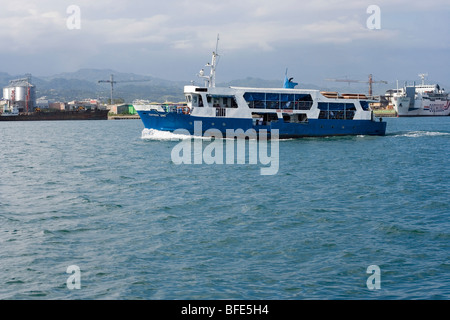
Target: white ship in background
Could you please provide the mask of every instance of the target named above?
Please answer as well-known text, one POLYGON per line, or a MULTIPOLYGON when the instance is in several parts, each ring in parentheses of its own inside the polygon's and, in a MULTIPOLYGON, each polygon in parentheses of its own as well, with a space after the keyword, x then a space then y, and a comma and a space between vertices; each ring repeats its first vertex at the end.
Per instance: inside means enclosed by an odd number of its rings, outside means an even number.
POLYGON ((416 86, 415 82, 412 86, 405 85, 403 88, 395 90, 391 90, 391 102, 399 117, 414 116, 448 116, 450 113, 450 99, 444 89, 437 84, 425 84, 424 80, 427 74, 419 74, 422 80, 422 84, 416 86))

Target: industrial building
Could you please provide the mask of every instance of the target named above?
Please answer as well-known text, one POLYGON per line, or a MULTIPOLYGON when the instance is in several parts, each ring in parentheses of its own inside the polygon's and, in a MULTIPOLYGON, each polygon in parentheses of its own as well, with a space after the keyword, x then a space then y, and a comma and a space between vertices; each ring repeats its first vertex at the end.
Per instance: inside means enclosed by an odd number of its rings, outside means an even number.
POLYGON ((10 81, 9 85, 3 88, 3 100, 7 102, 7 107, 10 109, 18 109, 19 112, 30 112, 34 111, 36 104, 36 90, 35 86, 31 84, 31 77, 30 77, 13 80, 10 81))
POLYGON ((69 111, 80 109, 80 108, 85 109, 96 109, 100 108, 100 103, 98 100, 94 99, 88 99, 84 100, 80 100, 82 101, 77 100, 71 101, 66 104, 66 110, 69 111))

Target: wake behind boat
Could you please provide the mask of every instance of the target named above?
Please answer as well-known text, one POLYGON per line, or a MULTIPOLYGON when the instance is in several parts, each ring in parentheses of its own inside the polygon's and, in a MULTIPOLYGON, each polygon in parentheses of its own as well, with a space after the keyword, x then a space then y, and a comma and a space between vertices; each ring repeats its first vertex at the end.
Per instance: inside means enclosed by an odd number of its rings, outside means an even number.
POLYGON ((135 105, 136 110, 140 117, 146 129, 153 129, 172 132, 178 129, 185 129, 191 134, 197 131, 200 121, 202 134, 209 129, 217 129, 226 137, 229 129, 233 131, 239 129, 245 131, 252 129, 258 134, 264 132, 270 134, 276 130, 280 138, 316 137, 348 135, 385 135, 386 124, 381 118, 376 119, 369 105, 370 102, 375 102, 364 95, 354 94, 339 94, 335 92, 322 92, 318 90, 300 89, 295 89, 296 83, 286 77, 283 88, 215 87, 215 73, 218 54, 217 49, 212 55, 212 62, 205 65, 210 68, 210 75, 205 75, 203 68, 198 75, 206 81, 204 86, 189 85, 184 87, 186 106, 135 105))

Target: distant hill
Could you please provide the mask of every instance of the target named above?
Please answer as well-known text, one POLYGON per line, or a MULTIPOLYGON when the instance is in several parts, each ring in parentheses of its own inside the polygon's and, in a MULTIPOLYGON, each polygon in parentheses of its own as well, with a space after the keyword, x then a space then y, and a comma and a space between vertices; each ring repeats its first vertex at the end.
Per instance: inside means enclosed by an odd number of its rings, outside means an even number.
MULTIPOLYGON (((112 73, 115 82, 113 99, 119 98, 130 104, 134 99, 140 99, 158 102, 170 101, 175 102, 184 101, 183 86, 189 83, 182 81, 172 81, 149 76, 130 73, 123 73, 108 69, 81 69, 75 72, 68 72, 42 77, 32 76, 31 81, 36 87, 37 98, 45 96, 48 100, 61 101, 81 100, 90 98, 99 99, 105 102, 110 99, 111 89, 110 83, 99 83, 98 80, 109 80, 112 73)), ((273 80, 267 80, 258 78, 249 77, 226 82, 218 83, 217 86, 224 87, 231 86, 246 87, 281 88, 283 84, 283 79, 273 80)), ((361 84, 343 84, 339 86, 331 81, 326 87, 303 83, 294 79, 294 81, 299 82, 298 88, 330 91, 367 93, 367 85, 361 84)), ((26 77, 26 75, 12 75, 0 71, 0 86, 4 87, 8 85, 10 80, 26 77)), ((374 85, 374 94, 382 94, 387 90, 395 87, 394 82, 390 82, 388 85, 374 85)), ((440 86, 446 88, 445 83, 440 86)), ((201 83, 200 79, 197 84, 201 83)))
MULTIPOLYGON (((91 98, 99 99, 103 101, 110 99, 111 91, 111 87, 110 83, 99 83, 98 80, 109 80, 113 73, 115 82, 113 96, 114 99, 122 99, 126 102, 131 102, 136 99, 143 99, 153 101, 180 101, 184 100, 183 90, 184 82, 170 81, 149 76, 139 75, 131 73, 122 73, 107 69, 81 69, 75 72, 70 72, 62 73, 50 76, 40 77, 32 76, 31 81, 36 87, 36 93, 37 97, 45 97, 50 100, 61 101, 81 100, 91 98)), ((9 84, 10 80, 24 77, 24 75, 17 75, 13 76, 0 71, 0 85, 3 87, 9 84)))

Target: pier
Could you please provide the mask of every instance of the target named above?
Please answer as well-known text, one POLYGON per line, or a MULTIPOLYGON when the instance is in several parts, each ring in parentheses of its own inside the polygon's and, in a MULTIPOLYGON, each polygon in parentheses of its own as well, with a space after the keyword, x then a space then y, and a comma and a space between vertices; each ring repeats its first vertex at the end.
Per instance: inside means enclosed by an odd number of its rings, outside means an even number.
POLYGON ((397 117, 397 114, 395 110, 391 109, 380 109, 378 110, 374 110, 373 112, 375 116, 380 117, 397 117))
POLYGON ((109 115, 108 118, 108 120, 133 120, 140 119, 139 115, 109 115))

